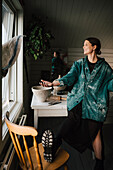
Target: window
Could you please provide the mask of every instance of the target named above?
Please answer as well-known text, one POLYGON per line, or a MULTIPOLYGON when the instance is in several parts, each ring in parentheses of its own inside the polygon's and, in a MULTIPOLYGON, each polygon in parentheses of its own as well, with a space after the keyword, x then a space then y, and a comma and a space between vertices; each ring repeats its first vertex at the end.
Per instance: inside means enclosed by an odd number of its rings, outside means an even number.
MULTIPOLYGON (((2 117, 2 121, 4 118, 4 114, 6 110, 10 107, 11 107, 11 104, 12 103, 12 105, 14 104, 16 97, 15 95, 14 95, 16 91, 15 92, 16 86, 15 78, 16 74, 15 75, 16 71, 16 62, 15 65, 11 68, 9 70, 7 75, 2 80, 2 114, 3 112, 2 117), (10 104, 10 101, 13 101, 11 102, 10 104)), ((15 26, 13 26, 14 22, 14 13, 8 6, 4 1, 2 4, 2 44, 6 43, 9 40, 13 37, 13 33, 15 28, 15 26)))
MULTIPOLYGON (((2 78, 2 125, 0 125, 1 126, 0 129, 2 128, 2 141, 0 141, 0 143, 5 143, 3 142, 8 131, 7 127, 4 121, 4 116, 7 110, 8 111, 10 112, 10 120, 12 121, 16 121, 21 111, 23 102, 23 51, 22 46, 17 60, 13 66, 9 69, 7 74, 6 77, 2 78)), ((2 3, 2 44, 3 44, 12 38, 12 37, 20 35, 23 35, 23 11, 21 5, 20 5, 18 0, 12 0, 11 2, 8 0, 3 0, 2 3), (13 4, 11 3, 12 1, 13 3, 13 4)))

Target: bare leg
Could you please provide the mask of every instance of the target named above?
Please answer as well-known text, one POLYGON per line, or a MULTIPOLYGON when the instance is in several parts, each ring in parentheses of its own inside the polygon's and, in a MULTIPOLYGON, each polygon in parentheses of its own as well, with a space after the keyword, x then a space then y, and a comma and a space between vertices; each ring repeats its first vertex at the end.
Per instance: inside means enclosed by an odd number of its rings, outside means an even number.
POLYGON ((102 143, 101 139, 100 130, 99 131, 95 139, 95 141, 94 139, 92 146, 93 144, 94 154, 95 152, 95 157, 100 160, 102 160, 102 143))
POLYGON ((95 170, 104 170, 104 165, 102 157, 102 141, 101 140, 100 129, 94 141, 93 142, 93 147, 96 159, 96 163, 94 169, 95 170))

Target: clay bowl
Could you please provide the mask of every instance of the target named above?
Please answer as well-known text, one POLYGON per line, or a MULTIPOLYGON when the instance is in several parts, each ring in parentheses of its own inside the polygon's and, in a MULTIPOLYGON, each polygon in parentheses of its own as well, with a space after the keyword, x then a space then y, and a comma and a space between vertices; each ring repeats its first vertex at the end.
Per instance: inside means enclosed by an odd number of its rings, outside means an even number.
POLYGON ((51 94, 52 87, 48 87, 38 86, 34 86, 31 88, 34 95, 36 96, 37 102, 45 102, 45 101, 51 94))

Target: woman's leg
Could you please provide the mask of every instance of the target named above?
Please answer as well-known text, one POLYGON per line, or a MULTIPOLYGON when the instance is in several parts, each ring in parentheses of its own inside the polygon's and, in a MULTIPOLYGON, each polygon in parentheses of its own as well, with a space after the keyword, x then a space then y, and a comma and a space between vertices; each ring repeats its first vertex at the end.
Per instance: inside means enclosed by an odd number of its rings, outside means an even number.
POLYGON ((100 129, 94 141, 93 142, 93 147, 96 159, 96 163, 94 169, 95 170, 104 170, 104 167, 102 155, 102 142, 101 138, 100 129))
POLYGON ((94 141, 93 142, 93 147, 95 155, 96 158, 102 160, 102 141, 101 140, 100 129, 94 141))

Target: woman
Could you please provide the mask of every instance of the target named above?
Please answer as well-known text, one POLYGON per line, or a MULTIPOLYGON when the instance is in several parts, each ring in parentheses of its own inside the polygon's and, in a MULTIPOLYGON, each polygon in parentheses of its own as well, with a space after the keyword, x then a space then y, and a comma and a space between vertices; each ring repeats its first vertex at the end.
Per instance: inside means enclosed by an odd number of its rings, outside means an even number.
POLYGON ((60 144, 63 138, 66 142, 79 151, 82 152, 88 147, 92 146, 95 154, 96 159, 96 163, 94 169, 95 170, 104 170, 103 164, 102 151, 101 130, 103 123, 105 120, 108 108, 108 103, 109 99, 108 95, 108 91, 113 91, 113 71, 109 65, 104 59, 97 56, 101 54, 100 47, 101 49, 101 44, 99 40, 93 37, 85 39, 83 48, 84 52, 85 58, 75 61, 69 72, 63 77, 59 79, 55 80, 51 83, 43 80, 42 81, 41 85, 46 86, 52 86, 65 85, 69 86, 73 85, 71 92, 68 92, 67 101, 68 116, 62 125, 54 140, 53 133, 49 130, 45 131, 42 137, 42 143, 44 147, 45 151, 44 152, 44 156, 47 161, 53 161, 55 153, 60 144))
POLYGON ((63 75, 64 64, 60 57, 60 53, 57 51, 55 51, 52 59, 52 66, 51 77, 51 81, 56 80, 54 79, 58 78, 59 75, 63 75))

